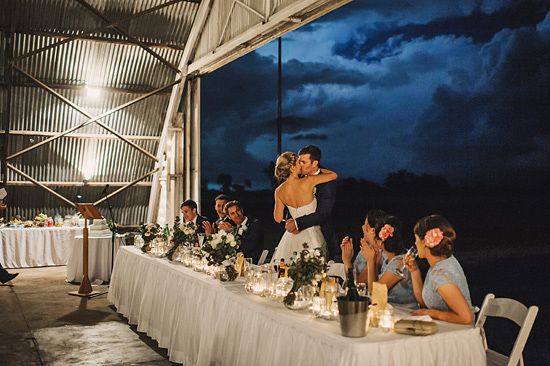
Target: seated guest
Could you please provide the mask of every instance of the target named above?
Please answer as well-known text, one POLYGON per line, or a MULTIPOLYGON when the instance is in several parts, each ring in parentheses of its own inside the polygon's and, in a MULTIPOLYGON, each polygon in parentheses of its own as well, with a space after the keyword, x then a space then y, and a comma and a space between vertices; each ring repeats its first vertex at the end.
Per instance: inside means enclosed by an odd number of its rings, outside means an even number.
POLYGON ((366 259, 367 263, 368 281, 367 281, 369 290, 372 291, 374 280, 386 285, 388 289, 388 301, 400 304, 406 304, 417 303, 413 291, 410 271, 405 271, 400 275, 396 268, 403 265, 403 254, 404 248, 402 238, 402 226, 400 220, 393 216, 388 216, 377 223, 375 230, 376 237, 380 239, 382 251, 383 251, 381 268, 379 272, 376 271, 375 259, 376 253, 375 248, 371 246, 363 239, 361 243, 361 253, 366 259))
POLYGON ((253 263, 258 263, 258 261, 263 249, 264 231, 261 223, 258 219, 247 217, 242 207, 238 201, 230 201, 225 206, 225 210, 228 216, 235 225, 234 227, 228 222, 221 222, 218 229, 229 231, 235 227, 241 236, 241 243, 238 251, 243 253, 246 258, 252 258, 253 263))
MULTIPOLYGON (((376 249, 375 261, 377 270, 379 271, 382 261, 380 240, 375 233, 375 227, 378 222, 386 217, 386 213, 384 211, 377 209, 373 209, 368 211, 363 225, 362 226, 363 238, 370 246, 376 249)), ((366 283, 368 275, 366 260, 361 252, 359 252, 353 264, 353 268, 357 274, 357 282, 366 283)), ((351 262, 353 257, 353 240, 347 236, 342 240, 342 258, 345 265, 346 269, 352 266, 351 262)))
POLYGON ((205 233, 204 223, 209 221, 206 219, 208 218, 198 215, 197 210, 197 204, 192 200, 185 200, 181 205, 181 212, 185 223, 192 222, 197 225, 197 233, 205 233))
POLYGON ((409 254, 405 258, 405 263, 411 274, 414 293, 418 303, 424 308, 413 311, 413 315, 428 315, 432 318, 454 323, 467 324, 472 324, 474 318, 472 308, 468 284, 462 268, 459 263, 453 255, 454 243, 456 236, 455 230, 447 220, 439 215, 432 215, 420 219, 414 227, 415 243, 420 258, 426 258, 430 266, 424 282, 413 258, 409 254))
POLYGON ((231 200, 228 195, 223 194, 221 194, 215 197, 215 205, 214 207, 218 217, 217 219, 212 225, 213 232, 217 232, 220 223, 225 221, 229 221, 229 218, 225 212, 224 208, 225 204, 231 200))
POLYGON ((11 274, 4 269, 0 263, 0 282, 3 284, 5 284, 14 279, 18 276, 18 273, 11 274))

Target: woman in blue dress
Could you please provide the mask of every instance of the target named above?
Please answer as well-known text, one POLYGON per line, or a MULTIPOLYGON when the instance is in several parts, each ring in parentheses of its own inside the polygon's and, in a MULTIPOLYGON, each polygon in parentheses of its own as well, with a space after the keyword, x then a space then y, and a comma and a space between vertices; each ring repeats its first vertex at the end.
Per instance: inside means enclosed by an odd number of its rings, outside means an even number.
POLYGON ((414 228, 415 242, 419 258, 426 258, 430 266, 424 282, 423 281, 419 270, 413 257, 408 254, 405 258, 405 263, 411 274, 414 294, 418 302, 422 308, 414 311, 412 315, 428 315, 434 319, 461 324, 472 324, 474 318, 472 310, 471 300, 467 281, 462 268, 459 263, 453 255, 454 243, 456 236, 455 230, 445 218, 439 215, 432 215, 419 219, 414 228))
POLYGON ((368 282, 368 287, 371 292, 374 280, 386 285, 388 289, 388 301, 393 303, 404 304, 412 304, 416 303, 411 280, 411 274, 405 270, 401 276, 397 270, 398 264, 403 261, 403 254, 404 249, 401 228, 402 226, 400 220, 394 216, 388 216, 376 225, 375 232, 376 236, 381 242, 381 246, 383 253, 382 258, 382 265, 380 271, 376 271, 375 258, 376 253, 373 247, 364 242, 361 243, 361 253, 365 257, 367 262, 368 282))

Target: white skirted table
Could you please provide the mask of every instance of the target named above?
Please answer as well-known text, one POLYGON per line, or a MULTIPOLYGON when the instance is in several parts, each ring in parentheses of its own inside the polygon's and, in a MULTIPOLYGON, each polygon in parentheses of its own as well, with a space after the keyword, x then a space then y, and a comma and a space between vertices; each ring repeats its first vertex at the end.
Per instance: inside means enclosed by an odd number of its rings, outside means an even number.
POLYGON ((43 266, 66 265, 68 260, 71 246, 75 236, 82 232, 82 228, 76 227, 55 227, 33 228, 6 228, 0 229, 0 262, 4 268, 38 267, 43 266))
MULTIPOLYGON (((110 233, 100 235, 90 232, 89 237, 89 262, 88 277, 91 282, 109 282, 111 274, 112 238, 110 233)), ((75 282, 80 283, 83 275, 83 256, 82 252, 83 240, 82 234, 75 237, 71 246, 71 250, 68 261, 66 271, 66 280, 69 282, 75 282)), ((114 246, 114 253, 117 253, 120 246, 124 245, 123 236, 117 234, 115 238, 114 246)))
MULTIPOLYGON (((439 332, 431 336, 417 337, 382 332, 379 328, 371 328, 365 338, 348 338, 341 336, 338 322, 315 319, 305 311, 290 311, 280 304, 246 293, 242 281, 222 283, 202 273, 197 273, 178 264, 144 254, 138 248, 125 246, 120 249, 117 256, 109 290, 108 298, 128 320, 130 324, 138 324, 137 330, 146 333, 158 342, 160 347, 167 348, 170 360, 187 365, 297 365, 326 366, 379 365, 461 365, 485 365, 485 353, 480 329, 470 327, 439 322, 439 332)), ((396 314, 402 311, 396 307, 396 314)))

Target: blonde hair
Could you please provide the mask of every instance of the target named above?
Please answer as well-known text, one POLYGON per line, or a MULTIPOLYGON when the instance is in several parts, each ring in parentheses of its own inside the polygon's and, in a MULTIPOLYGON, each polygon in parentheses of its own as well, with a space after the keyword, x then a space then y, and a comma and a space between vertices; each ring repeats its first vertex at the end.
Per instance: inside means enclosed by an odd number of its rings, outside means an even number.
POLYGON ((284 152, 278 157, 276 162, 274 176, 280 181, 285 181, 290 176, 291 172, 291 167, 295 165, 298 160, 298 155, 293 152, 284 152))

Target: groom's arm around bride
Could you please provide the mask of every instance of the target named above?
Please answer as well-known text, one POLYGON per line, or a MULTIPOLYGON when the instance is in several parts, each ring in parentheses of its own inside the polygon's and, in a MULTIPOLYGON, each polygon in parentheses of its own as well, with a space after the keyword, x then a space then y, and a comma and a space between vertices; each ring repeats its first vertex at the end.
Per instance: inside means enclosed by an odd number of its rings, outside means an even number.
MULTIPOLYGON (((295 222, 292 220, 286 221, 285 230, 295 233, 313 226, 320 226, 327 245, 327 260, 333 260, 340 261, 341 257, 341 249, 337 242, 333 226, 331 215, 336 199, 336 180, 320 184, 316 186, 316 191, 317 207, 314 213, 297 218, 295 222)), ((310 145, 301 149, 299 153, 300 161, 302 168, 302 173, 307 175, 320 174, 319 163, 321 156, 320 148, 310 145)))

